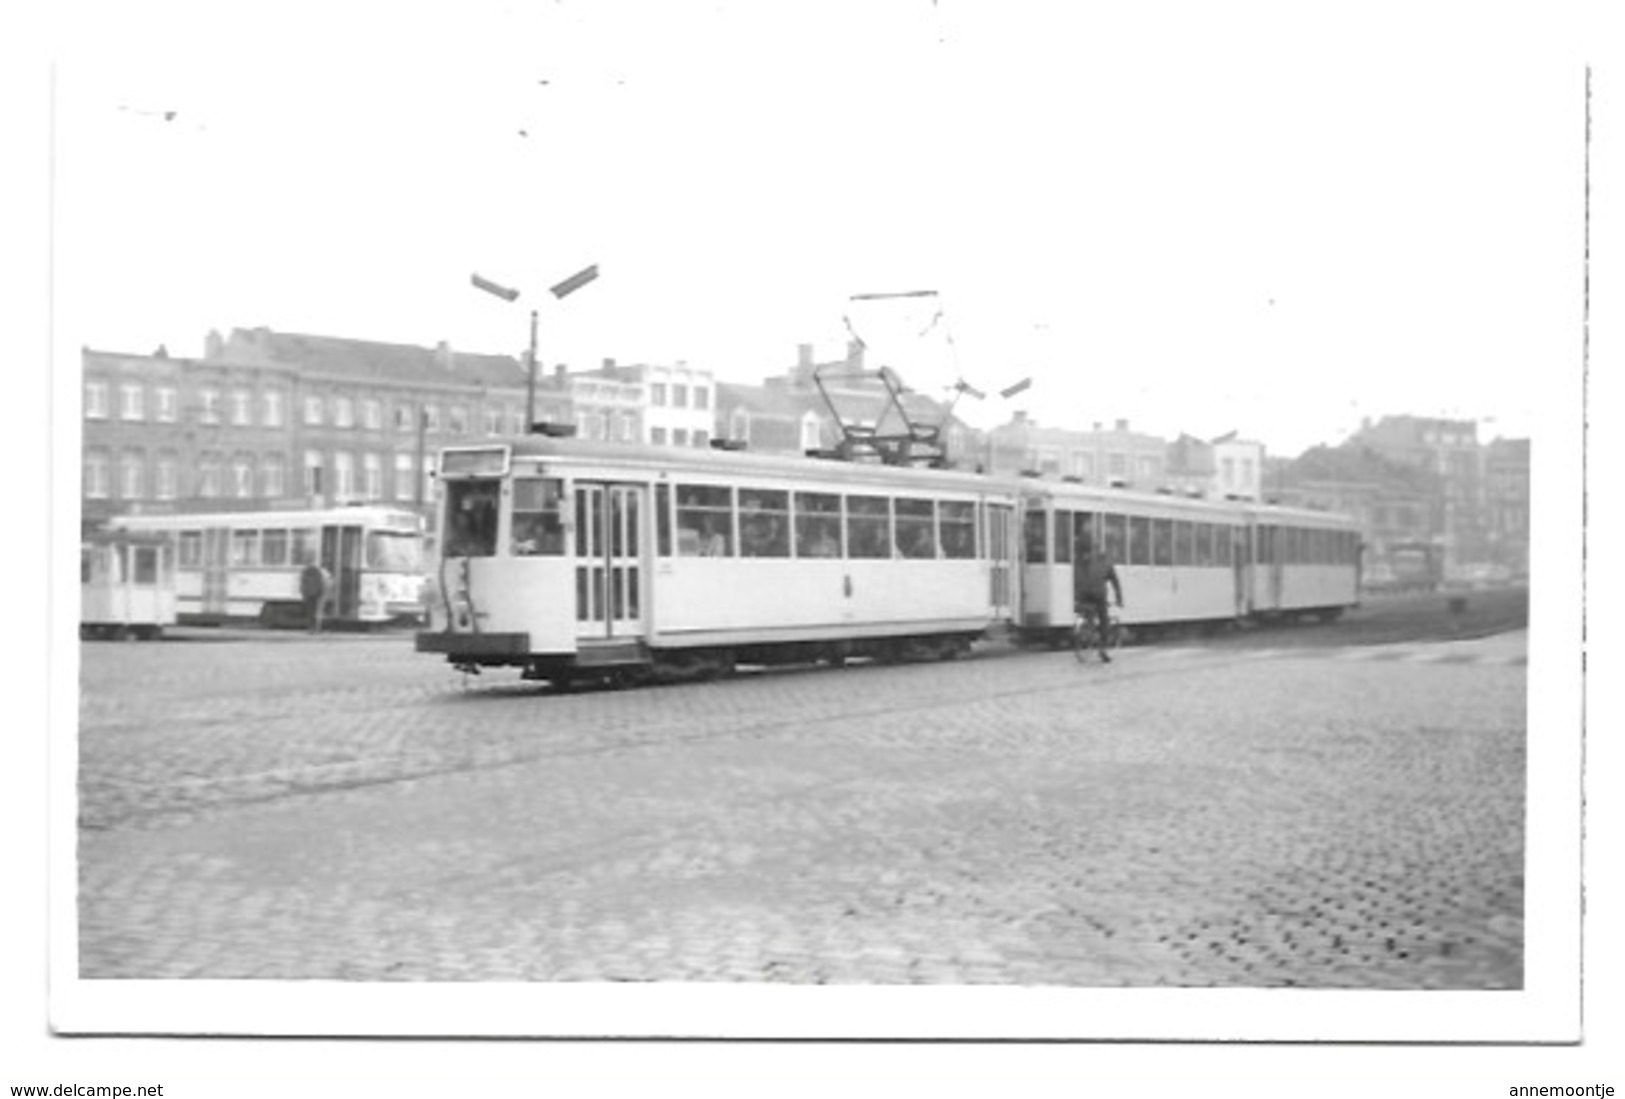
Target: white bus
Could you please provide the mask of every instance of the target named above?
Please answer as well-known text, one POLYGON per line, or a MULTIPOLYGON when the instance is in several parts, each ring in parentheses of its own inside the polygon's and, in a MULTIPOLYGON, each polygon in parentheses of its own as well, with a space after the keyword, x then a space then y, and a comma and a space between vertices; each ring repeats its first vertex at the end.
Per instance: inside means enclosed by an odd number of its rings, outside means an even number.
POLYGON ((423 612, 423 522, 415 512, 395 508, 359 505, 324 509, 127 516, 110 520, 112 529, 163 534, 172 540, 175 553, 177 616, 182 624, 218 624, 251 621, 270 626, 301 624, 304 620, 299 578, 305 566, 319 563, 333 579, 325 620, 334 624, 370 625, 419 620, 423 612))

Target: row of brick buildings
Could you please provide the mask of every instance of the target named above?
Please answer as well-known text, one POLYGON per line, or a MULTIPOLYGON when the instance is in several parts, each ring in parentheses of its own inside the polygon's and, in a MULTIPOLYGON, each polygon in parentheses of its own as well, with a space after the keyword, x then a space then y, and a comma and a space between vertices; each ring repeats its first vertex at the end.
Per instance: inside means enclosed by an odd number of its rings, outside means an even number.
MULTIPOLYGON (((821 361, 803 344, 793 365, 759 384, 723 383, 699 366, 605 362, 587 371, 543 370, 534 393, 537 421, 573 425, 580 437, 702 448, 722 439, 759 451, 794 453, 835 448, 849 430, 896 436, 915 424, 939 428, 942 448, 958 466, 1186 494, 1253 499, 1268 497, 1360 514, 1372 545, 1426 538, 1445 544, 1452 560, 1527 568, 1528 440, 1479 445, 1473 423, 1388 417, 1337 448, 1318 448, 1291 462, 1269 459, 1261 443, 1236 437, 1167 439, 1132 430, 1125 420, 1084 430, 1043 426, 1021 412, 991 431, 974 431, 941 402, 883 383, 855 343, 838 359, 821 361)), ((432 498, 432 457, 442 445, 524 432, 527 395, 526 367, 517 357, 255 329, 210 334, 199 358, 83 351, 82 516, 89 526, 125 510, 252 509, 371 499, 422 507, 432 498)))

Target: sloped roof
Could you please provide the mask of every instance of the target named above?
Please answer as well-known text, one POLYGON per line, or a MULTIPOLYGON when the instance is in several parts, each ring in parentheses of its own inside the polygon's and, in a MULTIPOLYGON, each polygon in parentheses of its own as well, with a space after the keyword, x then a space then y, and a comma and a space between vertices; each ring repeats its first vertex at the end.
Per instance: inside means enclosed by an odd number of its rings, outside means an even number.
POLYGON ((219 358, 238 363, 266 362, 296 366, 308 371, 372 380, 442 384, 475 384, 510 387, 526 383, 525 365, 512 356, 462 352, 443 346, 439 348, 320 335, 276 332, 266 328, 246 329, 234 329, 219 351, 219 358))

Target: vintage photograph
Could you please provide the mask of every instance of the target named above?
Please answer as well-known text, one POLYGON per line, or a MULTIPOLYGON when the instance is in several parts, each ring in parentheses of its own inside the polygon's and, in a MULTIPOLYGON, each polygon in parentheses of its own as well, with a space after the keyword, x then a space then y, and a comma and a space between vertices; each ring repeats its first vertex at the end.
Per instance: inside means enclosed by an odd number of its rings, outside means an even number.
POLYGON ((53 1025, 66 1032, 770 1038, 1565 1042, 1579 1034, 1579 520, 1590 75, 1553 28, 1415 16, 1180 9, 1180 19, 1102 5, 494 3, 283 7, 95 5, 103 26, 54 76, 59 326, 53 452, 77 499, 59 523, 60 594, 54 790, 53 1025))

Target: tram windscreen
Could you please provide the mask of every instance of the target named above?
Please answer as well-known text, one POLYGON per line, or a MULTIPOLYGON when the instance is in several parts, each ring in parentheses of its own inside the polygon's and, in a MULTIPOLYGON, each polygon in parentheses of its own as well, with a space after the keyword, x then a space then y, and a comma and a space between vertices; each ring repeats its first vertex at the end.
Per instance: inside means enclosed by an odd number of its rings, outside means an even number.
POLYGON ((494 556, 496 549, 499 482, 494 478, 446 481, 446 521, 444 529, 445 555, 449 557, 475 557, 494 556))
POLYGON ((402 572, 415 572, 421 569, 421 544, 417 535, 405 532, 383 531, 373 531, 368 534, 366 545, 366 568, 402 572))

